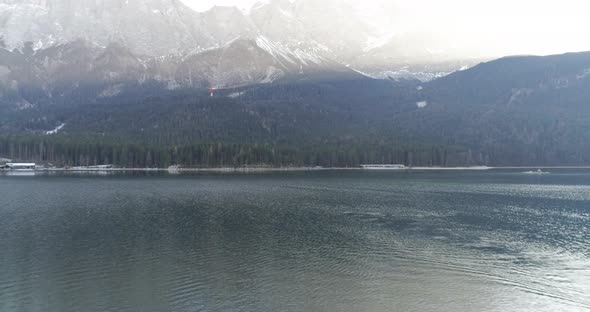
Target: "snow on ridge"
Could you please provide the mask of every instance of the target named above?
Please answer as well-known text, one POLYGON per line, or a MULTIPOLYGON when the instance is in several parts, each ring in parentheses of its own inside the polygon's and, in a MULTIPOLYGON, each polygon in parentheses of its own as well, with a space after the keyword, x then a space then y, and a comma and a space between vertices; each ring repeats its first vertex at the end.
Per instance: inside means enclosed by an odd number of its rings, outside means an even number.
POLYGON ((376 78, 366 73, 351 67, 348 64, 346 67, 366 77, 374 79, 376 78))
POLYGON ((45 134, 48 135, 52 135, 56 134, 66 126, 66 125, 67 124, 63 123, 54 129, 50 131, 46 131, 45 134))
POLYGON ((451 74, 451 72, 413 72, 407 69, 403 69, 395 71, 385 71, 377 73, 373 76, 376 78, 383 79, 392 79, 397 81, 402 80, 414 79, 418 80, 422 82, 426 82, 434 80, 451 74))
MULTIPOLYGON (((230 40, 221 46, 221 48, 225 48, 230 46, 237 41, 241 39, 241 37, 239 36, 237 37, 236 37, 230 40)), ((219 48, 217 47, 213 49, 219 48)))
POLYGON ((316 55, 303 50, 298 49, 292 52, 304 65, 308 65, 308 61, 316 64, 319 65, 322 63, 322 59, 318 56, 316 55))
POLYGON ((255 41, 258 47, 259 47, 267 52, 280 62, 282 66, 286 66, 280 61, 280 57, 281 58, 292 64, 297 64, 294 60, 289 57, 289 51, 270 42, 266 37, 262 36, 258 36, 255 41))
POLYGON ((321 46, 313 47, 309 49, 302 49, 300 48, 290 49, 278 43, 273 43, 267 38, 261 35, 255 39, 257 46, 269 53, 283 66, 286 65, 281 61, 283 60, 292 65, 296 65, 301 64, 305 66, 311 65, 310 63, 318 65, 322 64, 322 57, 318 53, 325 48, 321 46))
POLYGON ((270 66, 267 70, 265 78, 260 81, 260 83, 266 84, 271 83, 283 77, 286 74, 280 69, 276 68, 272 66, 270 66))

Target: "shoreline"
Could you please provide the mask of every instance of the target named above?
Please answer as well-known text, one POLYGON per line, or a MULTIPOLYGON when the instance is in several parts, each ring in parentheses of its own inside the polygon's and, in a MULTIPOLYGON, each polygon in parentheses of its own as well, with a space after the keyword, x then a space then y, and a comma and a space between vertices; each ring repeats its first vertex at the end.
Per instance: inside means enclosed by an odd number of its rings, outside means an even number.
POLYGON ((0 173, 51 172, 91 173, 96 172, 102 173, 113 172, 165 172, 173 174, 203 172, 226 173, 252 173, 275 172, 305 172, 328 171, 356 171, 379 172, 404 172, 433 171, 480 171, 503 170, 551 169, 590 169, 590 166, 515 166, 497 167, 475 166, 473 167, 412 167, 397 169, 367 169, 358 167, 291 167, 269 168, 253 168, 241 167, 237 168, 231 167, 209 168, 48 168, 29 170, 19 170, 1 169, 0 173))

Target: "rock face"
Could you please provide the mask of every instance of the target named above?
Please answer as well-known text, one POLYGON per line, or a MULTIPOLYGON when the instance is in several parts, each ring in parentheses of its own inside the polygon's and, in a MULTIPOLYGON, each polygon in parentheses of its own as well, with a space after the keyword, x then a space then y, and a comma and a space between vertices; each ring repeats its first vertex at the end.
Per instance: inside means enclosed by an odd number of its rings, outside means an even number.
POLYGON ((174 0, 24 0, 1 0, 0 5, 0 25, 6 45, 12 48, 22 46, 24 42, 32 42, 36 49, 46 48, 53 45, 81 39, 100 46, 107 46, 112 43, 120 43, 136 53, 148 55, 162 55, 200 47, 207 48, 217 43, 214 36, 209 33, 202 17, 179 2, 174 0))
POLYGON ((303 43, 320 46, 334 59, 342 63, 362 65, 364 61, 356 61, 360 57, 365 60, 375 54, 386 54, 396 61, 407 61, 409 53, 418 52, 411 60, 420 62, 430 57, 430 52, 441 50, 437 43, 424 47, 424 42, 432 40, 423 34, 399 35, 392 21, 396 18, 396 6, 388 2, 376 0, 366 3, 350 0, 327 0, 323 1, 307 0, 272 0, 258 4, 247 14, 235 8, 225 7, 216 7, 201 13, 193 11, 177 0, 0 0, 0 32, 8 49, 23 48, 25 42, 32 42, 34 50, 81 39, 103 47, 115 42, 124 45, 136 54, 155 56, 199 51, 220 47, 237 38, 255 38, 262 35, 276 44, 289 48, 297 48, 303 43))
POLYGON ((125 46, 114 42, 105 48, 83 40, 78 40, 35 51, 31 49, 9 51, 0 48, 0 102, 14 109, 27 109, 44 102, 51 103, 65 101, 77 97, 81 100, 88 101, 118 95, 128 89, 146 88, 166 90, 213 87, 217 88, 232 87, 254 84, 266 84, 281 80, 310 79, 319 75, 360 76, 357 72, 323 57, 311 50, 300 49, 292 51, 282 46, 273 44, 263 37, 252 39, 236 39, 219 48, 198 52, 160 57, 138 56, 125 46))
POLYGON ((54 45, 80 39, 102 46, 115 42, 124 45, 136 54, 157 56, 220 47, 237 38, 254 38, 262 34, 271 41, 288 46, 297 45, 303 42, 318 42, 331 50, 334 55, 343 60, 353 56, 365 48, 369 37, 375 36, 375 31, 368 20, 357 13, 358 9, 352 1, 332 0, 321 1, 303 0, 296 1, 276 0, 256 6, 248 15, 235 8, 225 7, 215 7, 206 12, 200 13, 193 11, 177 0, 0 0, 0 28, 6 45, 10 48, 21 48, 25 42, 32 42, 36 50, 54 45))
POLYGON ((320 75, 357 75, 361 72, 376 78, 431 80, 474 62, 451 61, 451 57, 440 58, 440 54, 432 55, 434 48, 424 46, 422 41, 392 36, 383 22, 375 20, 369 11, 383 8, 372 8, 353 0, 273 0, 257 5, 247 14, 235 8, 215 7, 205 12, 195 12, 177 0, 0 0, 0 100, 24 110, 43 100, 50 101, 56 97, 76 94, 81 87, 93 89, 90 93, 102 97, 118 94, 127 87, 153 83, 165 89, 205 87, 223 87, 246 84, 271 83, 280 79, 300 79, 320 75), (445 59, 444 65, 435 63, 439 59, 445 59))
MULTIPOLYGON (((165 89, 205 87, 223 87, 246 84, 271 83, 279 79, 302 77, 318 73, 334 71, 339 73, 356 74, 338 62, 330 59, 333 55, 325 46, 307 38, 307 32, 296 28, 290 28, 281 36, 290 40, 273 40, 263 35, 264 30, 270 30, 274 24, 258 25, 257 20, 235 8, 217 7, 202 13, 195 12, 177 0, 4 0, 0 0, 0 52, 3 56, 0 62, 0 96, 2 101, 20 109, 30 108, 42 100, 50 101, 57 96, 64 97, 84 91, 90 98, 116 95, 129 86, 155 83, 165 89), (295 41, 299 32, 302 37, 295 41)), ((269 4, 267 10, 281 9, 283 7, 269 4)))

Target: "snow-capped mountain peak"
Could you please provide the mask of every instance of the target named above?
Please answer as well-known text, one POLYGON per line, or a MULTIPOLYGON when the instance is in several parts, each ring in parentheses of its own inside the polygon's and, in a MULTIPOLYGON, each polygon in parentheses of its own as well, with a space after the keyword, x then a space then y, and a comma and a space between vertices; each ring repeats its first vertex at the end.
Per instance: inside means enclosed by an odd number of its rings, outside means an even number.
POLYGON ((356 77, 401 78, 428 80, 455 70, 469 62, 451 63, 449 67, 430 66, 433 60, 445 55, 429 53, 441 50, 438 45, 425 46, 420 38, 396 36, 375 26, 379 21, 370 20, 356 2, 351 0, 271 0, 259 2, 247 13, 234 7, 216 6, 204 12, 194 11, 178 0, 0 0, 0 98, 12 93, 23 108, 31 107, 33 99, 18 98, 26 86, 39 89, 37 95, 52 98, 66 95, 74 89, 90 85, 100 98, 120 94, 127 85, 139 85, 153 82, 164 85, 168 89, 271 83, 281 79, 298 79, 315 75, 350 75, 356 77), (424 60, 429 66, 415 66, 424 60))

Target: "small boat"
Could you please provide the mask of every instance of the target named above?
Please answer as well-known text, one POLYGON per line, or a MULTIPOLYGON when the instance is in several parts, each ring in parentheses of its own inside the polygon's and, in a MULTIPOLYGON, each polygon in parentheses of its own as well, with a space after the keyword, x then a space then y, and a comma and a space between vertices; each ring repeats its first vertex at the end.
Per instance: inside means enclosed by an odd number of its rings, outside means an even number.
POLYGON ((549 174, 549 172, 541 171, 543 170, 539 169, 536 171, 532 171, 522 172, 525 174, 538 175, 542 175, 549 174))

